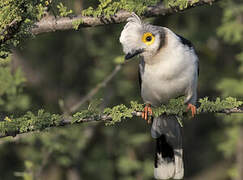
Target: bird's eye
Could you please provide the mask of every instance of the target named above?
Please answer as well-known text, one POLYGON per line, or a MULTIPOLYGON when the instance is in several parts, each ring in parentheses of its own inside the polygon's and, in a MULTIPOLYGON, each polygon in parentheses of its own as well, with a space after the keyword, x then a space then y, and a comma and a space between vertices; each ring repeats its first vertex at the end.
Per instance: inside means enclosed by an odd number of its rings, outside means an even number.
POLYGON ((153 34, 149 32, 147 32, 143 34, 142 40, 146 45, 150 45, 154 42, 155 38, 153 34))
POLYGON ((148 42, 152 40, 152 37, 151 36, 147 36, 146 38, 146 42, 147 40, 148 42))

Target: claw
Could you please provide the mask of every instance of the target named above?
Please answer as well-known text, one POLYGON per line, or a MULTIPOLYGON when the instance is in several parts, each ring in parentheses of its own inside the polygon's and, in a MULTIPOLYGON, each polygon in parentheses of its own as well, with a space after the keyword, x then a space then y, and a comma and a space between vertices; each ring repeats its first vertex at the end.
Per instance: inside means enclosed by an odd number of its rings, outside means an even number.
POLYGON ((142 118, 146 120, 149 125, 152 121, 152 109, 150 104, 146 104, 144 108, 144 111, 142 113, 142 118))
POLYGON ((189 110, 191 110, 192 114, 192 117, 194 117, 196 113, 196 106, 192 104, 188 104, 187 108, 187 112, 189 110))

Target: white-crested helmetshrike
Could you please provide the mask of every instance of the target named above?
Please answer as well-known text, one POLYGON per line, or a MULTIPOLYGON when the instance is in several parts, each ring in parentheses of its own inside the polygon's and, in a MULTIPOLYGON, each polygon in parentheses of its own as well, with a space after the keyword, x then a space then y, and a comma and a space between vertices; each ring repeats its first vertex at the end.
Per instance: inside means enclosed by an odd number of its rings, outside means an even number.
MULTIPOLYGON (((195 52, 193 45, 189 41, 173 32, 168 28, 157 26, 142 22, 138 16, 134 12, 128 21, 120 35, 120 41, 126 54, 125 59, 129 59, 137 55, 141 57, 139 65, 139 77, 142 100, 146 103, 142 117, 149 122, 151 121, 150 117, 152 114, 152 107, 156 107, 168 103, 169 100, 181 96, 185 96, 185 103, 191 111, 193 117, 196 113, 197 88, 198 76, 198 57, 195 52)), ((152 137, 156 139, 156 153, 154 167, 154 175, 156 179, 182 179, 184 175, 183 153, 181 127, 180 126, 175 115, 166 116, 165 114, 157 118, 154 118, 151 130, 152 137)))

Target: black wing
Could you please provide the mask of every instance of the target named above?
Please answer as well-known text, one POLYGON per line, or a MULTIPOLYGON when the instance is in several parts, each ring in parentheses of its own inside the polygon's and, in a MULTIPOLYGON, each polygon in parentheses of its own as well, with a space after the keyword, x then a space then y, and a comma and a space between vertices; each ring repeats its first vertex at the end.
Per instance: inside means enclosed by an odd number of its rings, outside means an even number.
POLYGON ((199 61, 198 63, 198 78, 199 76, 199 61))
POLYGON ((180 39, 181 43, 189 47, 189 48, 193 48, 194 47, 192 43, 188 40, 181 36, 177 34, 176 34, 180 39))

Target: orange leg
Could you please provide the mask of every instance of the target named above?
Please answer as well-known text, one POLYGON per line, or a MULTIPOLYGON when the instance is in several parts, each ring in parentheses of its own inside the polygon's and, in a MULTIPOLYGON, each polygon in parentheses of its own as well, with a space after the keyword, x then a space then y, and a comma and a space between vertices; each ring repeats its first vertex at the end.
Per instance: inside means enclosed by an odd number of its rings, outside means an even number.
POLYGON ((187 108, 187 112, 189 110, 191 110, 192 114, 192 117, 194 117, 196 113, 196 106, 192 104, 188 104, 187 108))
POLYGON ((152 121, 152 109, 150 104, 146 104, 144 108, 144 111, 142 113, 142 118, 146 120, 149 125, 152 121))

